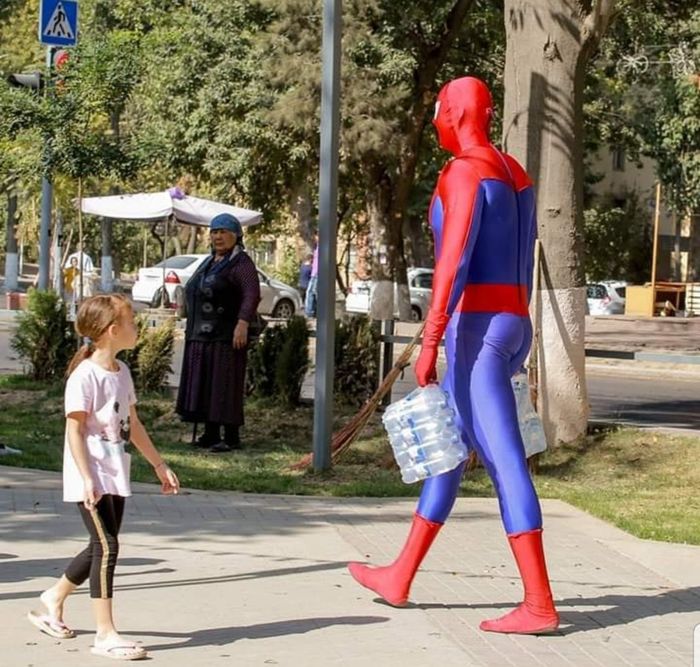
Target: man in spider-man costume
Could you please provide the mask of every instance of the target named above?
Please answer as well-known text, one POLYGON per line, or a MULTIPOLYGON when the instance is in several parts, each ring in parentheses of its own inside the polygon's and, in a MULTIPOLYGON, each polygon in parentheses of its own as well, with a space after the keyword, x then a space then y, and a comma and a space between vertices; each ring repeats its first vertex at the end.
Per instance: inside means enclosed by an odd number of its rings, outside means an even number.
MULTIPOLYGON (((535 197, 528 175, 514 158, 497 150, 488 140, 493 101, 486 85, 478 79, 467 77, 448 82, 438 94, 434 123, 441 146, 455 155, 441 171, 428 213, 435 240, 436 263, 432 300, 415 374, 420 387, 436 381, 436 363, 439 342, 445 334, 447 372, 441 384, 452 400, 465 441, 474 448, 488 471, 497 492, 502 520, 524 585, 524 602, 503 617, 481 622, 481 630, 509 633, 538 633, 556 630, 559 620, 551 594, 542 545, 542 517, 538 499, 529 474, 510 381, 530 350, 532 331, 528 309, 532 283, 534 241, 536 236, 535 197)), ((465 464, 453 470, 425 481, 408 539, 398 558, 390 566, 373 568, 356 562, 348 566, 353 578, 395 606, 406 605, 413 576, 453 507, 465 464)))

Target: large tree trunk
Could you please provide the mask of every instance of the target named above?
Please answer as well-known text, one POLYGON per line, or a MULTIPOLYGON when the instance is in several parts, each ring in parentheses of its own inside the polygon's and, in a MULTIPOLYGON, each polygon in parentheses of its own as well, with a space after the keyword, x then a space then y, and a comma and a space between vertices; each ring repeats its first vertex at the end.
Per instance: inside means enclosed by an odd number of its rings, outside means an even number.
POLYGON ((573 441, 585 433, 589 409, 586 390, 584 337, 586 300, 583 264, 583 132, 582 109, 585 66, 613 13, 615 1, 579 2, 572 0, 505 0, 505 24, 507 33, 503 147, 521 161, 534 181, 537 194, 538 228, 542 246, 542 264, 539 299, 538 322, 533 323, 539 330, 539 407, 550 444, 573 441))
MULTIPOLYGON (((302 253, 303 256, 313 252, 315 245, 314 237, 315 231, 313 224, 311 192, 307 181, 303 181, 298 187, 292 198, 291 206, 293 214, 297 223, 297 229, 299 236, 303 239, 304 247, 302 253)), ((304 257, 298 257, 301 261, 304 257)))
POLYGON ((372 239, 372 252, 371 261, 373 285, 370 302, 370 318, 380 320, 394 319, 394 283, 400 281, 397 269, 403 265, 403 282, 406 283, 406 270, 403 252, 403 238, 401 232, 401 226, 392 215, 393 189, 390 179, 384 172, 376 173, 371 176, 367 199, 367 212, 370 224, 370 232, 372 239))
POLYGON ((407 260, 409 266, 416 267, 432 267, 434 264, 434 257, 430 231, 426 228, 427 216, 427 211, 424 219, 413 217, 407 218, 404 223, 404 237, 406 240, 407 260))
POLYGON ((187 254, 192 254, 196 251, 197 234, 198 228, 192 224, 188 229, 188 233, 187 248, 186 250, 187 254))

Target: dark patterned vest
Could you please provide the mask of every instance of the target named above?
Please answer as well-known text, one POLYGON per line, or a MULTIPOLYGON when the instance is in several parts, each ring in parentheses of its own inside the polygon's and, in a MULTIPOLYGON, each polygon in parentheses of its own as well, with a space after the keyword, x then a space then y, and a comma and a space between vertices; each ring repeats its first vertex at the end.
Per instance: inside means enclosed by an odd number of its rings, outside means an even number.
POLYGON ((237 321, 242 299, 242 289, 236 277, 234 269, 239 262, 253 262, 250 258, 240 247, 236 247, 228 256, 218 262, 214 262, 213 256, 205 260, 186 285, 187 315, 186 339, 205 342, 220 341, 231 342, 237 321))

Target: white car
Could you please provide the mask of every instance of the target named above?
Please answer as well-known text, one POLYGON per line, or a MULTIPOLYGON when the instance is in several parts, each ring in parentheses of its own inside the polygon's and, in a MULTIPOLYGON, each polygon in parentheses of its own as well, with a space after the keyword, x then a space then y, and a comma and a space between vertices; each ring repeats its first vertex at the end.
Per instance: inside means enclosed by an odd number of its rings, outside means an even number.
POLYGON ((603 281, 595 283, 591 283, 587 285, 587 306, 588 314, 593 315, 607 315, 624 314, 625 310, 626 292, 627 283, 623 281, 603 281))
MULTIPOLYGON (((434 270, 430 268, 412 268, 407 271, 411 308, 411 320, 416 322, 422 320, 427 314, 432 294, 432 283, 434 270)), ((352 313, 369 313, 370 304, 373 282, 369 280, 360 280, 351 284, 345 303, 346 311, 352 313)), ((399 302, 396 293, 398 288, 395 284, 395 304, 399 302)), ((398 311, 394 314, 398 317, 398 311)))
MULTIPOLYGON (((182 313, 184 308, 184 286, 209 254, 191 254, 174 256, 165 260, 165 279, 163 275, 163 261, 153 266, 139 269, 138 276, 132 288, 132 297, 134 301, 147 303, 153 307, 158 306, 161 300, 161 289, 164 282, 168 304, 182 313)), ((258 310, 261 314, 283 319, 287 319, 303 311, 300 294, 296 289, 269 276, 258 269, 261 294, 261 300, 258 310)))

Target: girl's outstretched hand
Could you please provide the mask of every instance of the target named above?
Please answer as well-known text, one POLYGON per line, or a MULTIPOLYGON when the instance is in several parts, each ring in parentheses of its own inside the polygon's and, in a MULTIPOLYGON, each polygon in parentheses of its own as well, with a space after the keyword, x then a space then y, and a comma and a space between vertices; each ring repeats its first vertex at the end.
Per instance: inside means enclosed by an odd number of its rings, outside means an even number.
POLYGON ((176 475, 167 464, 162 463, 154 469, 161 484, 161 489, 163 494, 167 495, 178 494, 180 486, 179 480, 176 475))

